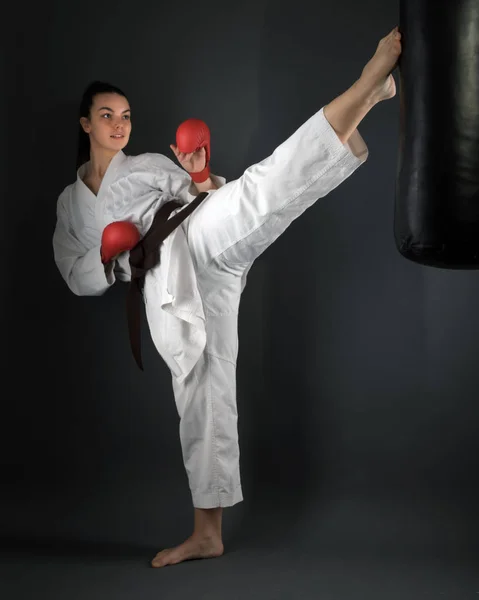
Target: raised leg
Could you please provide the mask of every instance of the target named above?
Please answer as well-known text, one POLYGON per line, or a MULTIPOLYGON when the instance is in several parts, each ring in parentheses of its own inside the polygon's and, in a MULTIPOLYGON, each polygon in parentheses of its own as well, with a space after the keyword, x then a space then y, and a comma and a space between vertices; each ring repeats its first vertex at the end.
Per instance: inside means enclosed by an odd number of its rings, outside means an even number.
POLYGON ((251 264, 291 223, 320 198, 326 196, 352 174, 368 157, 367 147, 357 130, 359 124, 376 104, 394 96, 396 92, 394 79, 390 74, 395 67, 401 50, 400 35, 395 29, 379 43, 376 53, 363 69, 361 76, 349 89, 310 118, 266 159, 248 168, 240 178, 211 193, 209 197, 190 218, 188 225, 188 241, 199 270, 206 269, 218 260, 229 268, 244 268, 251 264))

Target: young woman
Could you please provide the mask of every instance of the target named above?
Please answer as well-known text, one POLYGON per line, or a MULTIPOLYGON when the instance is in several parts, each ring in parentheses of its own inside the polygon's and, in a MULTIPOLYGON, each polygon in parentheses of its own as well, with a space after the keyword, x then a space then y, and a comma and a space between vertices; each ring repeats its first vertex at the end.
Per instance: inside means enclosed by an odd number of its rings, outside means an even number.
POLYGON ((367 147, 356 128, 375 105, 396 95, 393 72, 401 52, 401 36, 397 28, 379 42, 376 52, 352 86, 310 118, 266 159, 248 168, 240 178, 230 183, 215 175, 196 185, 189 174, 205 169, 205 150, 183 155, 175 145, 171 146, 183 169, 161 154, 124 155, 131 131, 130 106, 124 93, 110 86, 99 85, 86 91, 81 108, 81 142, 76 182, 66 187, 58 199, 57 221, 53 239, 55 261, 60 272, 72 292, 79 295, 101 295, 118 279, 128 281, 131 275, 128 250, 102 262, 102 232, 111 222, 133 222, 142 237, 149 230, 156 212, 164 203, 177 198, 183 205, 191 202, 200 191, 209 191, 207 199, 161 244, 158 264, 146 273, 143 291, 147 318, 154 345, 172 372, 173 389, 180 422, 180 439, 194 507, 194 530, 192 536, 178 547, 158 552, 151 565, 159 567, 193 558, 215 557, 222 554, 222 509, 243 500, 240 479, 235 380, 238 345, 237 322, 240 300, 248 272, 256 258, 287 229, 293 220, 349 177, 368 157, 367 147))

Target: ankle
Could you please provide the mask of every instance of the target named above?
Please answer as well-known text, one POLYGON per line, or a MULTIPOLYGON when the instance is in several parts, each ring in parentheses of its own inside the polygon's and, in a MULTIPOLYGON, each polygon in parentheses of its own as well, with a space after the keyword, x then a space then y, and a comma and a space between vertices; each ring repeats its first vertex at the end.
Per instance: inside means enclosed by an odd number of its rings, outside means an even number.
POLYGON ((222 508, 216 508, 214 509, 195 509, 194 522, 194 533, 201 537, 214 537, 216 538, 221 537, 222 519, 222 508))
POLYGON ((195 529, 192 535, 192 538, 203 541, 222 541, 221 531, 214 529, 195 529))
POLYGON ((366 75, 362 74, 360 78, 353 84, 352 88, 358 99, 358 103, 363 104, 368 109, 373 108, 380 100, 379 87, 377 81, 374 81, 366 75))

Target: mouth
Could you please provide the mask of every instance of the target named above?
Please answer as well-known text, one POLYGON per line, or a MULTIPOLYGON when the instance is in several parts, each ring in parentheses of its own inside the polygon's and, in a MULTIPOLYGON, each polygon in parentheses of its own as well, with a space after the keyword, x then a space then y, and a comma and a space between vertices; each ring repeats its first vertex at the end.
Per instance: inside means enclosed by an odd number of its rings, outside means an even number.
POLYGON ((121 139, 125 137, 123 134, 117 134, 109 136, 114 139, 121 139))

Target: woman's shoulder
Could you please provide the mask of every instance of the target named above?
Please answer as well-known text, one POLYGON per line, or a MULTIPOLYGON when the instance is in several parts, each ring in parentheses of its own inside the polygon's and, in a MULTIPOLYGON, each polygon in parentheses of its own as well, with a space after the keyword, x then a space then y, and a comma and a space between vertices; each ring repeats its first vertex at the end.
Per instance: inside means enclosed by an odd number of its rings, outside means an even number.
POLYGON ((66 185, 59 195, 57 201, 58 204, 63 204, 69 200, 71 198, 74 188, 76 182, 72 182, 72 183, 66 185))

